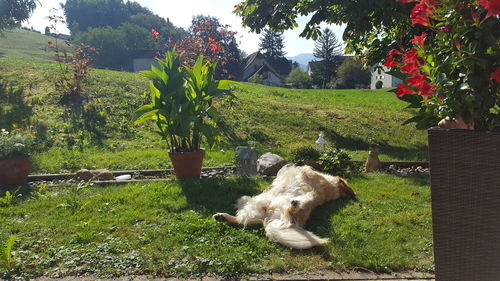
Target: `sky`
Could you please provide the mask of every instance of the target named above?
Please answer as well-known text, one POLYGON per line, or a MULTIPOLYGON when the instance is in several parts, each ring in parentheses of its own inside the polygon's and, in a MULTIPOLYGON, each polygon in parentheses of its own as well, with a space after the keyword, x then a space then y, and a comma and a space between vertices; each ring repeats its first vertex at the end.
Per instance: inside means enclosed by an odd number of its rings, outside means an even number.
MULTIPOLYGON (((148 8, 155 13, 165 18, 169 18, 172 23, 179 27, 188 28, 191 24, 192 16, 200 14, 214 16, 218 18, 222 24, 227 24, 231 26, 231 30, 236 31, 240 48, 248 54, 250 54, 258 50, 258 44, 260 35, 250 32, 250 29, 242 27, 240 18, 232 13, 234 6, 241 0, 185 0, 181 1, 177 0, 135 0, 140 4, 148 8)), ((307 17, 302 17, 298 19, 299 27, 292 30, 285 31, 284 35, 285 39, 285 50, 288 56, 292 57, 304 53, 312 53, 314 46, 314 41, 298 37, 308 19, 307 17)), ((47 17, 51 8, 57 8, 62 0, 40 0, 41 6, 38 7, 28 21, 22 25, 31 27, 44 33, 45 26, 49 25, 47 17)), ((339 40, 342 38, 343 26, 327 26, 332 29, 339 40)), ((58 32, 65 33, 69 33, 66 27, 60 27, 58 32)), ((322 25, 323 28, 328 25, 322 25)))

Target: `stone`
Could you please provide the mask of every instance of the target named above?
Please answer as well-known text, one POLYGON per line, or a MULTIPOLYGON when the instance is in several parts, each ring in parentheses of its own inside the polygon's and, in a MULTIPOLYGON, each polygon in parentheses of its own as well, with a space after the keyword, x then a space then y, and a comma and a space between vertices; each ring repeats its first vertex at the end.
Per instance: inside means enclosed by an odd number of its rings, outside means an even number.
POLYGON ((75 180, 80 181, 92 181, 97 180, 102 181, 109 180, 113 180, 115 179, 112 173, 108 170, 103 169, 99 170, 94 170, 82 169, 78 171, 77 171, 75 176, 75 180))
POLYGON ((281 156, 268 152, 264 154, 257 160, 257 170, 260 174, 268 176, 276 176, 276 175, 281 168, 287 164, 287 163, 281 156))
POLYGON ((254 147, 242 146, 237 146, 235 154, 235 158, 237 174, 244 176, 253 176, 257 174, 257 156, 256 151, 254 147))

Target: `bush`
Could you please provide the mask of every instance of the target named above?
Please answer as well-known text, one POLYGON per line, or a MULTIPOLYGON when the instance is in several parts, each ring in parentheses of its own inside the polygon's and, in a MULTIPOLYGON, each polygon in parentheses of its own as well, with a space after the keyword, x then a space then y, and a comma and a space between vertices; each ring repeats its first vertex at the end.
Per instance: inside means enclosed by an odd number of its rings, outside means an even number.
POLYGON ((252 83, 261 84, 263 80, 263 76, 259 74, 256 74, 252 76, 248 79, 248 82, 252 83))
POLYGON ((28 135, 12 132, 6 131, 5 129, 1 129, 0 134, 0 159, 5 158, 24 155, 28 155, 31 150, 32 144, 32 138, 28 135))
POLYGON ((383 82, 381 81, 377 81, 375 85, 376 90, 377 89, 381 89, 383 86, 383 82))
POLYGON ((292 158, 292 162, 298 164, 302 164, 307 160, 311 160, 315 161, 319 160, 321 154, 315 147, 311 146, 302 146, 291 150, 290 154, 292 158))
POLYGON ((288 77, 287 78, 287 82, 292 84, 295 88, 303 89, 307 89, 311 88, 312 84, 312 81, 310 76, 304 71, 299 68, 294 68, 290 73, 288 77))
POLYGON ((322 167, 325 172, 331 173, 337 175, 343 175, 354 169, 352 162, 350 162, 351 158, 348 153, 345 152, 340 149, 336 148, 331 148, 319 158, 319 163, 322 167))
POLYGON ((24 91, 22 88, 17 88, 13 87, 11 83, 0 79, 0 129, 10 129, 15 124, 20 124, 29 120, 33 113, 32 107, 27 104, 26 105, 24 91))
POLYGON ((369 71, 362 69, 363 65, 351 58, 347 58, 339 67, 337 71, 337 76, 335 80, 335 88, 343 89, 366 88, 369 84, 371 75, 369 71))

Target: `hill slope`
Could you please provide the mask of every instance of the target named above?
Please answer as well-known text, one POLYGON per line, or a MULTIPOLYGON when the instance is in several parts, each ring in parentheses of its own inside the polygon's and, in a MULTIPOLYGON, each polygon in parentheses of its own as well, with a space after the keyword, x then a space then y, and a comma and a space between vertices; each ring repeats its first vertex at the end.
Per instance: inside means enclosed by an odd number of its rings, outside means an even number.
MULTIPOLYGON (((412 125, 400 126, 402 122, 412 116, 412 112, 404 109, 405 104, 397 99, 394 94, 379 90, 300 90, 276 88, 245 83, 234 92, 238 98, 231 107, 228 103, 221 104, 225 133, 221 146, 227 153, 209 152, 208 164, 218 164, 231 162, 235 145, 251 145, 257 147, 259 153, 274 151, 287 157, 293 147, 306 144, 313 145, 319 131, 326 131, 328 142, 348 151, 358 160, 366 159, 370 144, 381 145, 381 159, 410 160, 426 160, 426 132, 416 130, 412 125)), ((93 167, 118 169, 166 167, 170 165, 162 144, 156 137, 147 134, 144 127, 137 128, 130 124, 130 116, 135 109, 149 100, 144 94, 148 89, 148 81, 138 74, 105 70, 92 70, 91 78, 86 85, 87 93, 100 108, 107 121, 104 131, 107 137, 103 146, 87 149, 83 152, 61 152, 60 148, 52 148, 35 155, 35 169, 40 172, 44 171, 73 170, 83 167, 93 167)), ((62 108, 56 103, 59 95, 53 87, 57 72, 57 65, 49 59, 53 56, 45 49, 47 36, 29 32, 17 30, 6 32, 6 37, 0 39, 0 76, 26 89, 27 100, 33 106, 34 114, 33 119, 46 125, 56 147, 61 147, 58 140, 64 126, 60 116, 62 108)))

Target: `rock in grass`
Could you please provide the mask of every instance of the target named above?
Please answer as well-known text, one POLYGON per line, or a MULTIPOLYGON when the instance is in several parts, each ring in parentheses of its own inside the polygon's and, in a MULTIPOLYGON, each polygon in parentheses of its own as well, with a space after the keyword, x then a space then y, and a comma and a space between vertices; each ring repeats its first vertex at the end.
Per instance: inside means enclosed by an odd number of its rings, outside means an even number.
POLYGON ((260 174, 268 176, 275 176, 282 167, 288 163, 280 156, 269 152, 268 152, 264 154, 257 160, 257 169, 260 174))
POLYGON ((92 181, 97 180, 102 181, 109 180, 113 180, 115 179, 112 173, 108 170, 103 169, 99 170, 94 170, 82 169, 78 171, 77 172, 75 176, 75 180, 80 181, 92 181))

